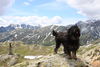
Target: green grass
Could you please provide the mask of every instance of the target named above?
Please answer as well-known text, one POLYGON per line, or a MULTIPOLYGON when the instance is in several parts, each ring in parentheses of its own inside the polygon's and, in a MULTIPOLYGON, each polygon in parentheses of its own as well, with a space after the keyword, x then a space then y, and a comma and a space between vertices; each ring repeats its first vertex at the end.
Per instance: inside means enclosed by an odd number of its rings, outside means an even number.
MULTIPOLYGON (((22 42, 12 42, 12 45, 13 49, 12 49, 14 54, 18 54, 22 56, 29 55, 35 55, 33 56, 38 55, 46 55, 54 52, 54 46, 46 46, 34 44, 25 44, 22 42)), ((2 42, 4 43, 0 43, 0 54, 7 54, 8 53, 9 43, 7 42, 2 42)), ((79 51, 78 49, 78 54, 80 54, 80 55, 85 53, 85 52, 90 50, 96 47, 96 45, 91 45, 93 46, 86 47, 84 46, 80 47, 79 51)), ((58 52, 60 51, 64 51, 62 49, 64 48, 60 48, 58 52)), ((95 41, 96 43, 99 41, 95 41)))
MULTIPOLYGON (((23 56, 28 55, 45 55, 51 53, 53 53, 53 50, 54 48, 50 46, 45 46, 33 44, 32 45, 28 44, 25 44, 21 42, 12 42, 12 46, 13 48, 12 49, 14 54, 19 54, 23 56)), ((0 54, 7 54, 8 53, 9 43, 5 42, 4 43, 0 43, 1 44, 3 45, 0 45, 0 54)))
POLYGON ((94 48, 98 46, 96 45, 90 45, 89 47, 81 46, 78 51, 78 54, 81 55, 94 48))
POLYGON ((100 39, 98 39, 94 41, 93 40, 92 44, 100 44, 100 39))
MULTIPOLYGON (((20 56, 18 59, 18 63, 20 63, 24 61, 26 60, 22 57, 29 55, 34 55, 32 56, 41 55, 47 55, 51 53, 53 53, 54 47, 52 46, 45 46, 33 44, 25 44, 22 42, 11 42, 12 44, 13 49, 12 47, 13 54, 21 55, 20 56)), ((9 50, 8 51, 9 47, 9 43, 7 42, 2 42, 4 43, 0 43, 0 55, 4 54, 8 54, 9 50)), ((9 62, 9 59, 5 59, 7 60, 2 62, 1 60, 0 62, 0 66, 6 66, 7 62, 9 62)), ((23 66, 22 65, 22 67, 23 67, 23 66)))

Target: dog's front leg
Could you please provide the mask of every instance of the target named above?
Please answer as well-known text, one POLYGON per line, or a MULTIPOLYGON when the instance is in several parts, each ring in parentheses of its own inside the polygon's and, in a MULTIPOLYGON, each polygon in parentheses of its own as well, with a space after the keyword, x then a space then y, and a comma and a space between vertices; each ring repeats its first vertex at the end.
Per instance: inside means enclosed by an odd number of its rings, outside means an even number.
POLYGON ((60 42, 56 42, 56 46, 54 50, 54 54, 57 54, 58 48, 60 47, 61 43, 60 42))

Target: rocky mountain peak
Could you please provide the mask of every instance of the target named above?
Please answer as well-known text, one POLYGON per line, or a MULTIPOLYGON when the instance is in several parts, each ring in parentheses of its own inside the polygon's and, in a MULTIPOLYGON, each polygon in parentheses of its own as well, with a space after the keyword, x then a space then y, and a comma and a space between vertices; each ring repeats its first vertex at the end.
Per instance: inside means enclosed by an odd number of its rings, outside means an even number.
POLYGON ((0 33, 5 32, 13 31, 14 30, 19 28, 22 29, 32 29, 33 30, 38 29, 42 26, 39 26, 41 25, 35 26, 24 24, 11 24, 5 27, 1 26, 0 29, 0 33))

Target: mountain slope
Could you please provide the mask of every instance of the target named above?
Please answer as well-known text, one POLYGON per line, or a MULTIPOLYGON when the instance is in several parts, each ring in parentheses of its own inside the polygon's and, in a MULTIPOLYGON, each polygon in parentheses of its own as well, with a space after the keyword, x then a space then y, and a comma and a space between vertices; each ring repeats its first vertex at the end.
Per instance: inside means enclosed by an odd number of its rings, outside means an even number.
MULTIPOLYGON (((52 33, 52 31, 53 29, 59 31, 67 31, 67 29, 72 25, 66 26, 61 26, 49 25, 51 26, 42 27, 37 29, 23 28, 18 28, 14 30, 2 33, 0 33, 0 42, 9 41, 22 41, 29 44, 40 44, 47 45, 51 45, 55 44, 54 39, 54 38, 51 33, 52 33)), ((88 20, 88 21, 85 22, 81 21, 80 21, 77 23, 76 24, 80 27, 81 31, 81 38, 80 36, 81 45, 86 44, 92 42, 92 41, 100 38, 100 20, 92 21, 92 22, 88 20)))
POLYGON ((91 23, 91 20, 87 20, 89 21, 85 21, 88 23, 80 22, 79 22, 76 24, 80 27, 81 31, 81 39, 80 37, 81 40, 82 45, 83 44, 87 44, 91 42, 92 41, 99 39, 100 39, 100 20, 92 21, 91 23))
POLYGON ((0 40, 1 42, 6 41, 19 41, 19 40, 29 44, 36 43, 34 44, 39 43, 44 43, 45 39, 47 42, 47 40, 51 40, 52 41, 51 31, 54 29, 65 29, 61 27, 63 26, 58 27, 60 26, 46 26, 48 27, 44 27, 36 30, 28 29, 17 29, 12 31, 1 33, 0 34, 0 40))

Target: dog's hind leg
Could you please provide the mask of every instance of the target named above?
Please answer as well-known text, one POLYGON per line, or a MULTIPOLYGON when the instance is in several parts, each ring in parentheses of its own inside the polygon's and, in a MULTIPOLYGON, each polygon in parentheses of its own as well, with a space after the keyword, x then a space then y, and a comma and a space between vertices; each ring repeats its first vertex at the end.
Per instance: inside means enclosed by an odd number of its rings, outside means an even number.
POLYGON ((54 50, 54 54, 57 54, 58 48, 60 47, 61 43, 60 42, 56 42, 56 46, 54 50))
POLYGON ((65 48, 67 47, 64 47, 64 48, 64 52, 68 57, 68 59, 72 59, 71 56, 71 51, 65 48))
POLYGON ((76 54, 76 50, 74 51, 72 51, 72 57, 73 59, 77 60, 76 54))

